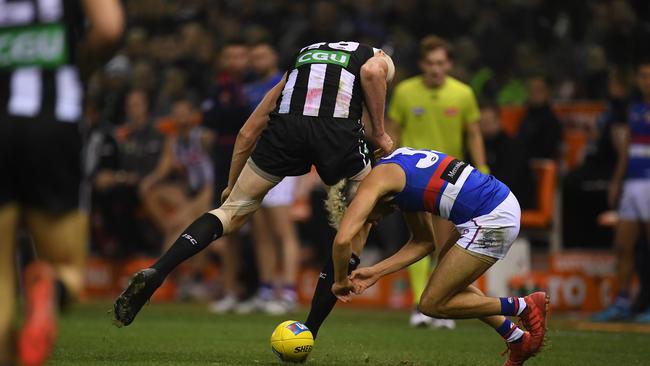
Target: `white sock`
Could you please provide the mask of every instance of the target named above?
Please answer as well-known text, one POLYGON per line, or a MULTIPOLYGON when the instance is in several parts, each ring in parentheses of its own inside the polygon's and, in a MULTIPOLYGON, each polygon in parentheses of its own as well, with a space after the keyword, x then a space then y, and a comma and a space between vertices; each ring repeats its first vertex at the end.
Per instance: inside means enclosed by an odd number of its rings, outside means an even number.
POLYGON ((524 333, 519 327, 515 327, 514 331, 512 333, 508 338, 506 341, 509 342, 514 342, 520 339, 524 334, 524 333))
POLYGON ((527 305, 523 297, 519 297, 518 299, 517 297, 519 307, 516 315, 518 316, 522 314, 522 312, 526 309, 527 305))

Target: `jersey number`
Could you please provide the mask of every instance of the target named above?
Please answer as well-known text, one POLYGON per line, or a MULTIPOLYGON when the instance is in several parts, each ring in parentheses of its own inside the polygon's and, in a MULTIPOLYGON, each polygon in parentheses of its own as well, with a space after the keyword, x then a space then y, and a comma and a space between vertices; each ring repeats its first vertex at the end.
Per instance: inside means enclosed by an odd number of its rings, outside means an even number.
POLYGON ((389 159, 397 155, 406 155, 410 156, 419 155, 425 155, 416 163, 416 167, 423 169, 428 168, 434 165, 439 159, 439 155, 432 151, 426 150, 416 150, 408 148, 399 148, 384 159, 389 159))
MULTIPOLYGON (((353 52, 357 50, 359 46, 359 42, 351 42, 342 41, 334 43, 328 43, 328 47, 333 49, 351 52, 353 52)), ((326 44, 326 42, 320 42, 305 47, 301 49, 300 53, 306 50, 316 49, 326 44)))
POLYGON ((38 13, 39 20, 43 23, 55 22, 61 19, 63 15, 63 7, 62 0, 38 0, 36 7, 34 2, 29 0, 15 1, 0 0, 0 26, 15 26, 33 23, 37 15, 36 9, 38 13))

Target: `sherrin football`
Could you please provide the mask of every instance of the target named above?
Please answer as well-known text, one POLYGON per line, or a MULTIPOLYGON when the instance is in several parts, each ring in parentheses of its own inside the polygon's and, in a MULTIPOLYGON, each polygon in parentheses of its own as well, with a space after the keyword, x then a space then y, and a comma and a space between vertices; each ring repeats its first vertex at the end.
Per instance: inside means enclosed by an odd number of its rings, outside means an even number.
POLYGON ((289 362, 304 362, 312 350, 314 341, 312 334, 308 327, 297 321, 289 320, 283 322, 276 327, 271 336, 271 344, 272 350, 282 361, 289 362))

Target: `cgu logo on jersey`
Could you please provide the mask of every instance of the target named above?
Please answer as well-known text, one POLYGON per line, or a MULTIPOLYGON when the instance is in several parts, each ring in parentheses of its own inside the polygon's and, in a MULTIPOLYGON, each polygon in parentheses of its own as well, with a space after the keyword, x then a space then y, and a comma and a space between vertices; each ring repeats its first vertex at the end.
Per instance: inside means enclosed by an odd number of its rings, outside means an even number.
POLYGON ((63 25, 56 23, 54 24, 25 26, 8 29, 0 29, 0 68, 12 68, 32 66, 39 66, 44 68, 51 67, 56 67, 66 63, 67 59, 65 33, 63 25))
POLYGON ((19 0, 7 2, 0 0, 0 69, 12 69, 23 67, 55 68, 69 62, 67 53, 68 49, 67 34, 65 26, 61 21, 64 17, 64 7, 63 0, 19 0))
POLYGON ((300 66, 307 64, 321 63, 332 64, 338 65, 343 67, 347 67, 349 63, 350 59, 350 54, 340 51, 318 50, 309 50, 299 55, 296 61, 295 66, 297 69, 300 66))

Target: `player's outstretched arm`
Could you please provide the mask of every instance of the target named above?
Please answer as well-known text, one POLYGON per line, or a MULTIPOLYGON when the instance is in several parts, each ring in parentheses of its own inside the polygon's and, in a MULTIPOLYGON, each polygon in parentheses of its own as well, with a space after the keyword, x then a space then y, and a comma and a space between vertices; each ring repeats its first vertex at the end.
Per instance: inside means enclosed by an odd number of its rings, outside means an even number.
POLYGON ((234 147, 228 182, 228 186, 222 194, 221 200, 224 202, 230 192, 243 168, 246 161, 250 156, 257 140, 269 121, 269 114, 275 109, 277 100, 281 93, 286 82, 286 72, 281 81, 268 91, 262 100, 249 117, 238 133, 234 147))
POLYGON ((382 277, 402 269, 418 261, 427 255, 435 251, 435 237, 430 214, 426 212, 419 212, 417 213, 405 213, 405 219, 411 233, 411 239, 396 253, 392 256, 370 267, 359 268, 351 273, 350 280, 353 283, 354 293, 360 294, 373 285, 382 277))
POLYGON ((401 168, 393 164, 376 166, 371 172, 361 183, 353 200, 345 212, 340 224, 338 232, 334 240, 332 251, 332 255, 334 271, 334 284, 332 288, 333 293, 340 299, 345 302, 349 301, 352 287, 347 278, 347 270, 352 250, 352 242, 365 227, 374 208, 379 200, 388 194, 401 191, 405 183, 405 176, 401 168))

